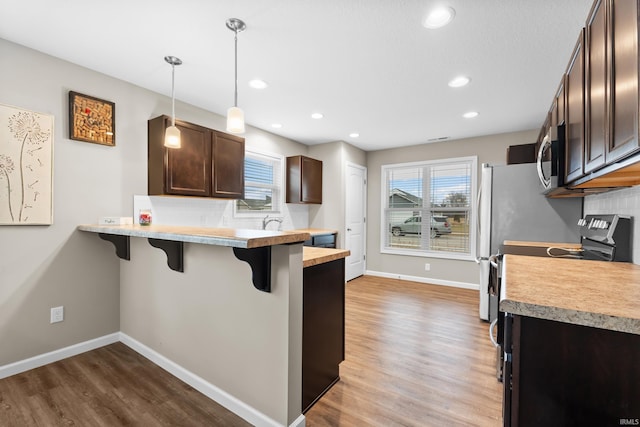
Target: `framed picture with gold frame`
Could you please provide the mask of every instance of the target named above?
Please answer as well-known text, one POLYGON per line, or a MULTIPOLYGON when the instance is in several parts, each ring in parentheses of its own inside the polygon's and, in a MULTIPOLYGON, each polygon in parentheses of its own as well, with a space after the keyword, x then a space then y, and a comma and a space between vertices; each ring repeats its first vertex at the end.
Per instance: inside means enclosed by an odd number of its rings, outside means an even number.
POLYGON ((69 91, 69 138, 75 140, 105 145, 111 146, 115 146, 115 103, 72 91, 69 91))

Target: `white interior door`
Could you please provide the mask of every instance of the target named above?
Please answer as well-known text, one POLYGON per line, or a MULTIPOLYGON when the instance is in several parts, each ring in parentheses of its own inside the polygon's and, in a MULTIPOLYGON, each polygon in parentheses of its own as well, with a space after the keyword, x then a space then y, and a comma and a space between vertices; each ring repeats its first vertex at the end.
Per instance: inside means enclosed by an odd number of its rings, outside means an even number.
POLYGON ((366 177, 367 171, 365 167, 347 162, 346 167, 346 210, 345 215, 346 219, 345 242, 345 249, 350 250, 351 254, 346 259, 346 263, 345 272, 346 280, 350 280, 364 274, 366 267, 365 249, 366 245, 365 219, 366 215, 366 177))

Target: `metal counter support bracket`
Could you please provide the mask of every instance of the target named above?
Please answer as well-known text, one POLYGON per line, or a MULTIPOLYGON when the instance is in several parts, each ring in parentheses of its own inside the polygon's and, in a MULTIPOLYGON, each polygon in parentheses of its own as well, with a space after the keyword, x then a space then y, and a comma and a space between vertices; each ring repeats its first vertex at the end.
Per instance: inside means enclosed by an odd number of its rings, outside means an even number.
POLYGON ((116 251, 116 255, 120 258, 126 260, 130 260, 130 240, 129 236, 109 234, 102 233, 98 233, 99 237, 104 240, 111 242, 115 247, 116 251))
POLYGON ((166 240, 160 239, 148 238, 148 241, 151 246, 158 248, 164 251, 167 257, 167 263, 170 269, 179 272, 184 272, 183 249, 183 242, 179 241, 166 240))
POLYGON ((237 259, 247 262, 252 267, 252 280, 255 288, 264 292, 271 292, 271 246, 264 246, 266 247, 250 248, 233 248, 233 252, 237 259))

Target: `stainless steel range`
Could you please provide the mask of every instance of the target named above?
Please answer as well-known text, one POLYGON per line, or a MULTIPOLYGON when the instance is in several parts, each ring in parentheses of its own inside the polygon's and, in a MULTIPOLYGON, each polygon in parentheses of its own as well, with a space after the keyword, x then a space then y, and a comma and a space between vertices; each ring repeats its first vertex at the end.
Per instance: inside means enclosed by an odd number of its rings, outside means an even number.
POLYGON ((588 215, 578 220, 578 225, 582 243, 568 245, 556 244, 550 245, 536 245, 530 242, 519 244, 515 242, 501 245, 499 254, 491 255, 490 298, 495 299, 495 303, 490 305, 493 309, 490 313, 491 322, 489 332, 491 340, 497 349, 497 379, 502 382, 502 373, 504 353, 502 349, 503 339, 503 317, 498 309, 498 301, 502 277, 502 259, 505 254, 573 258, 580 260, 592 260, 618 262, 632 262, 632 256, 632 217, 615 214, 600 214, 596 215, 588 215), (494 329, 498 330, 494 339, 494 329))

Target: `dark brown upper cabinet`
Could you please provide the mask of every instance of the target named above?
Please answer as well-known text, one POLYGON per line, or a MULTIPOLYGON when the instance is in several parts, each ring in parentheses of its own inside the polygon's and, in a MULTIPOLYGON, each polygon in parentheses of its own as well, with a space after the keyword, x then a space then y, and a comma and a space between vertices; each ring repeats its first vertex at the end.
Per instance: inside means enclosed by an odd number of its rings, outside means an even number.
POLYGON ((605 158, 607 165, 637 151, 640 147, 638 130, 639 101, 638 86, 638 14, 639 8, 637 0, 617 0, 610 2, 610 15, 612 23, 610 31, 611 48, 610 71, 611 78, 610 101, 611 133, 606 147, 605 158))
MULTIPOLYGON (((550 133, 550 129, 564 123, 565 121, 565 108, 566 98, 564 85, 566 76, 563 76, 557 90, 550 109, 544 122, 539 132, 539 134, 535 144, 535 161, 537 161, 538 153, 544 139, 550 133)), ((544 160, 550 161, 551 150, 546 150, 544 160)))
POLYGON ((164 148, 164 130, 171 125, 171 118, 167 116, 160 116, 148 121, 148 195, 176 195, 240 199, 244 197, 244 139, 183 121, 176 120, 175 125, 181 130, 181 149, 164 148))
POLYGON ((586 52, 585 59, 585 120, 586 126, 584 154, 584 172, 587 173, 602 166, 605 161, 605 148, 609 137, 608 116, 608 108, 609 88, 607 83, 608 77, 608 40, 607 33, 609 28, 607 16, 606 0, 595 0, 586 24, 585 33, 586 52))
POLYGON ((214 131, 212 137, 213 154, 212 181, 213 186, 212 191, 212 196, 225 198, 240 199, 244 198, 244 156, 245 152, 244 139, 236 136, 214 131))
POLYGON ((583 176, 584 120, 584 28, 580 34, 569 63, 566 74, 566 78, 564 86, 566 95, 565 111, 566 133, 565 182, 569 183, 583 176))
POLYGON ((304 156, 294 156, 286 158, 286 203, 318 204, 322 204, 322 161, 304 156))
POLYGON ((586 90, 586 115, 587 131, 585 145, 585 173, 595 171, 620 159, 634 152, 639 148, 638 135, 638 0, 596 0, 587 21, 586 34, 586 61, 585 68, 586 90))

